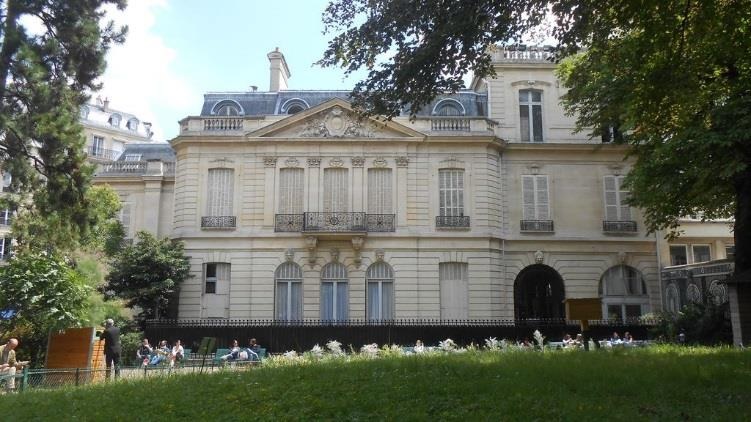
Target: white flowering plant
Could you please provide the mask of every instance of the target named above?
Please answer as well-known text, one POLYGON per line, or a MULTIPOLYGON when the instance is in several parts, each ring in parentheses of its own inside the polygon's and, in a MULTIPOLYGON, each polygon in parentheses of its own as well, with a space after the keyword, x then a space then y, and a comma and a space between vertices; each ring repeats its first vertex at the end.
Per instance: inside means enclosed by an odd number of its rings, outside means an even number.
POLYGON ((344 352, 341 348, 342 344, 336 340, 332 340, 326 343, 326 347, 330 353, 334 356, 343 356, 344 352))

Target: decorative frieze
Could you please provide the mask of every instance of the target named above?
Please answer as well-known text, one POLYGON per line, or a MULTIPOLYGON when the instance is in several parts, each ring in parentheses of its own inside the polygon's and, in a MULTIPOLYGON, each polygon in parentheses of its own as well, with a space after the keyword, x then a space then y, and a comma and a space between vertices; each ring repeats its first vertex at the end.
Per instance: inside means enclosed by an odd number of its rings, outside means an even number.
POLYGON ((344 163, 342 159, 338 158, 334 158, 329 161, 329 167, 343 167, 344 165, 344 163))
POLYGON ((409 158, 405 156, 401 156, 396 158, 396 163, 397 167, 407 167, 409 163, 409 158))
POLYGON ((374 159, 372 163, 373 167, 382 168, 387 167, 388 165, 388 163, 386 159, 382 157, 377 157, 379 158, 374 159))
POLYGON ((309 158, 308 157, 307 162, 308 167, 312 168, 316 168, 320 167, 321 159, 319 158, 309 158))
POLYGON ((363 157, 354 157, 351 159, 352 167, 363 167, 365 162, 365 158, 363 157))
POLYGON ((299 165, 299 161, 295 158, 289 158, 285 160, 285 166, 288 167, 298 167, 299 165))
POLYGON ((265 157, 263 158, 264 166, 267 167, 275 167, 277 162, 277 158, 275 157, 265 157))

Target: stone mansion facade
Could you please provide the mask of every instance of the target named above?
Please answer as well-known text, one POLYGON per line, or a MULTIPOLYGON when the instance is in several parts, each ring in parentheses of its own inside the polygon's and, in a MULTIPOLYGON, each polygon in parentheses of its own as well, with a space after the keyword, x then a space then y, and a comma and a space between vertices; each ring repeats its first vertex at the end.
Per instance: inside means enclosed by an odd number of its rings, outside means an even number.
MULTIPOLYGON (((344 91, 300 91, 288 88, 290 72, 280 51, 270 52, 270 91, 206 93, 200 114, 181 120, 179 135, 168 144, 126 145, 124 156, 138 154, 140 161, 119 160, 101 166, 96 181, 114 186, 129 211, 122 219, 130 237, 140 228, 185 242, 193 276, 180 287, 179 318, 236 318, 288 320, 495 319, 536 319, 564 317, 563 299, 601 297, 604 317, 627 319, 663 309, 664 300, 660 272, 677 250, 655 235, 647 235, 640 211, 625 204, 629 193, 620 187, 630 163, 624 160, 627 147, 573 133, 574 121, 563 113, 558 100, 565 91, 555 77, 545 50, 514 51, 498 48, 494 51, 495 78, 474 80, 468 90, 441 96, 412 119, 406 116, 387 121, 357 118, 344 91)), ((712 236, 708 249, 686 247, 687 261, 724 258, 732 238, 724 224, 695 241, 701 246, 712 236)))

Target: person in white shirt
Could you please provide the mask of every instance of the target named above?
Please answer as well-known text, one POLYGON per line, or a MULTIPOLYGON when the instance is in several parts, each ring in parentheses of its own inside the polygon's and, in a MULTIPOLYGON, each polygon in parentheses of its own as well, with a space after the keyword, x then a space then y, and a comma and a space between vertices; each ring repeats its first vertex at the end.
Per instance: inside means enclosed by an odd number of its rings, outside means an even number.
POLYGON ((170 366, 174 366, 175 362, 183 360, 184 356, 184 349, 182 345, 181 346, 181 341, 178 339, 172 349, 170 355, 170 366))

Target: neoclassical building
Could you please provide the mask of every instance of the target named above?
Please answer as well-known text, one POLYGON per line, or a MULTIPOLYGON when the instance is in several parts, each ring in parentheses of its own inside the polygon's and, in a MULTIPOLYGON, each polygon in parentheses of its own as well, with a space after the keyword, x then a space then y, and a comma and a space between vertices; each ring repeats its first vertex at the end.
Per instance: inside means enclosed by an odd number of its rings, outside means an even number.
POLYGON ((490 319, 536 319, 564 317, 563 299, 601 297, 604 317, 629 319, 663 309, 662 256, 674 249, 659 237, 647 234, 639 211, 624 204, 629 193, 620 186, 631 164, 624 159, 627 147, 573 133, 574 119, 565 116, 558 102, 565 90, 556 79, 545 49, 516 51, 499 48, 494 51, 495 78, 474 80, 468 90, 441 96, 412 119, 405 116, 386 121, 373 118, 360 119, 352 112, 347 91, 300 91, 288 88, 290 73, 282 52, 270 52, 270 91, 207 93, 199 113, 181 120, 179 135, 167 145, 127 145, 122 158, 101 167, 96 182, 114 185, 129 209, 123 219, 130 235, 141 228, 185 242, 193 276, 180 287, 179 318, 239 318, 291 320, 490 319), (140 161, 128 163, 124 158, 138 150, 140 161))

